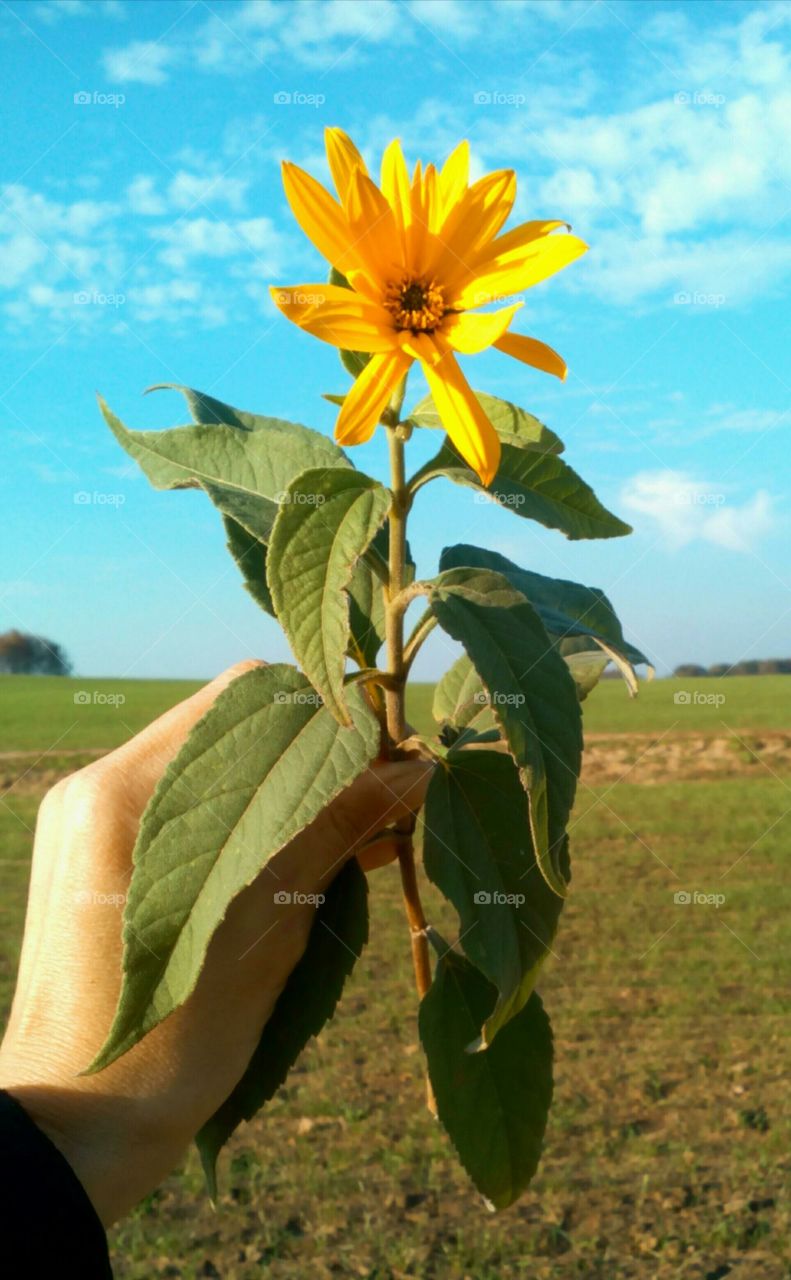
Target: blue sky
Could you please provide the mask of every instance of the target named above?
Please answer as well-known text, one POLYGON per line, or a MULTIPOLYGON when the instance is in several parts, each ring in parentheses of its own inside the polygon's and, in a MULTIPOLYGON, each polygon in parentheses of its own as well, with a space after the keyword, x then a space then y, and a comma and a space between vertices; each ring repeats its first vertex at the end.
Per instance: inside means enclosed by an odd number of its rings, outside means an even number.
MULTIPOLYGON (((473 385, 516 401, 545 420, 566 442, 568 460, 636 530, 630 539, 575 544, 449 486, 425 489, 411 524, 423 574, 432 573, 442 544, 465 540, 496 548, 530 568, 606 588, 630 636, 665 672, 682 660, 712 661, 791 654, 787 440, 791 177, 791 6, 779 4, 494 0, 297 0, 293 3, 144 0, 12 0, 0 8, 5 148, 0 159, 0 263, 3 545, 0 567, 0 631, 15 625, 62 642, 82 675, 207 676, 243 656, 287 657, 278 629, 249 602, 226 551, 218 516, 201 494, 155 494, 120 452, 97 414, 97 389, 129 426, 162 427, 186 421, 175 394, 140 395, 152 382, 185 382, 237 405, 331 430, 334 412, 319 394, 344 391, 347 379, 332 349, 302 335, 275 312, 265 286, 323 278, 323 264, 290 219, 278 175, 285 156, 324 176, 322 127, 345 126, 373 163, 390 137, 400 135, 409 158, 442 159, 461 136, 470 138, 476 172, 507 165, 519 173, 516 217, 564 217, 592 247, 587 257, 529 293, 517 327, 560 349, 571 369, 565 385, 492 352, 465 366, 473 385)), ((380 439, 354 452, 357 464, 383 477, 384 445, 380 439)), ((439 640, 426 650, 419 675, 437 675, 449 654, 439 640)), ((434 450, 437 435, 425 432, 410 447, 416 466, 434 450)))

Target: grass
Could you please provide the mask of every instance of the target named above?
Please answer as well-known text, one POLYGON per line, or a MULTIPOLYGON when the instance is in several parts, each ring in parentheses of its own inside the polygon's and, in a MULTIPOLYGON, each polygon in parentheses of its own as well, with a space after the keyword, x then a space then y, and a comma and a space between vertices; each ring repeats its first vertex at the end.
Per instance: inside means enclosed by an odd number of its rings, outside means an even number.
MULTIPOLYGON (((159 714, 200 687, 200 682, 46 677, 0 677, 0 752, 74 750, 88 747, 111 749, 129 738, 159 714)), ((690 732, 723 732, 723 723, 733 728, 788 729, 790 718, 791 676, 764 676, 691 681, 671 679, 642 683, 639 698, 630 699, 621 680, 604 680, 585 705, 586 730, 597 733, 690 732), (724 697, 722 705, 693 699, 724 697), (690 702, 675 702, 678 694, 690 694, 690 702)), ((423 732, 432 731, 431 705, 433 686, 419 683, 410 689, 408 710, 412 723, 423 732)))
MULTIPOLYGON (((787 1036, 791 983, 791 883, 787 871, 791 816, 791 773, 755 748, 756 760, 735 776, 688 781, 682 774, 643 786, 628 779, 594 787, 583 779, 572 824, 573 888, 541 987, 555 1030, 557 1055, 555 1099, 542 1166, 526 1197, 496 1219, 486 1213, 464 1177, 442 1132, 425 1112, 409 953, 396 873, 388 868, 372 879, 372 936, 331 1026, 310 1048, 266 1112, 238 1134, 221 1160, 221 1195, 216 1212, 206 1200, 195 1154, 110 1235, 117 1280, 151 1280, 155 1277, 291 1280, 361 1277, 365 1280, 492 1280, 503 1276, 539 1280, 790 1280, 791 1234, 787 1036), (673 901, 678 892, 725 895, 719 906, 673 901)), ((55 756, 18 786, 9 785, 22 766, 9 761, 0 811, 4 929, 0 998, 7 1006, 21 933, 31 834, 38 798, 53 773, 82 759, 55 756)), ((587 727, 606 733, 716 732, 709 707, 672 703, 673 682, 659 682, 631 703, 620 684, 607 682, 586 703, 587 727)), ((67 682, 22 682, 2 712, 2 751, 42 749, 69 721, 67 682)), ((744 729, 783 728, 783 676, 709 682, 729 698, 727 721, 744 729)), ((124 737, 116 708, 90 703, 82 720, 56 750, 111 746, 124 737)), ((135 729, 193 686, 129 681, 129 702, 119 709, 135 729)), ((416 689, 409 715, 425 726, 431 690, 416 689)), ((451 932, 449 917, 429 896, 431 917, 451 932)), ((105 688, 105 682, 82 681, 71 688, 105 688)))

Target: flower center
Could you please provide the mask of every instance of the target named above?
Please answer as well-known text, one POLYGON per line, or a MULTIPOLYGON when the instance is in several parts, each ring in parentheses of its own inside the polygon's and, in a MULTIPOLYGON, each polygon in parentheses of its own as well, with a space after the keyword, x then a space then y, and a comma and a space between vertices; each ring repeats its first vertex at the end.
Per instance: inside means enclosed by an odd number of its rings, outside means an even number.
POLYGON ((406 278, 398 282, 388 284, 383 301, 384 307, 393 315, 396 327, 401 330, 407 329, 416 332, 432 332, 441 322, 446 312, 442 287, 432 280, 406 278))

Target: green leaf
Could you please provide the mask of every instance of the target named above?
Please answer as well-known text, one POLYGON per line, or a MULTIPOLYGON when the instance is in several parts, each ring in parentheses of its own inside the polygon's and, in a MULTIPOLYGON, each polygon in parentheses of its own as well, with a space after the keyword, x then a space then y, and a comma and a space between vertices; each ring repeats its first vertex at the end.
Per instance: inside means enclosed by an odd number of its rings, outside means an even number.
POLYGON ((275 612, 266 577, 267 548, 265 543, 254 536, 243 526, 226 514, 223 519, 227 537, 227 546, 243 575, 245 588, 260 607, 273 616, 275 612))
POLYGON ((245 430, 267 430, 271 420, 233 407, 207 394, 181 384, 163 383, 147 387, 146 394, 156 391, 169 390, 180 392, 184 397, 193 422, 200 424, 223 424, 245 430))
POLYGON ((552 578, 521 568, 501 554, 466 544, 460 544, 443 550, 440 560, 441 570, 466 566, 494 571, 501 574, 534 605, 549 635, 559 640, 571 637, 589 637, 627 673, 627 684, 637 683, 632 668, 632 664, 644 664, 651 669, 648 659, 636 648, 625 641, 620 623, 610 601, 601 589, 587 587, 571 581, 552 578))
POLYGON ((441 475, 457 484, 472 488, 523 518, 535 520, 546 527, 560 531, 571 540, 617 537, 631 533, 631 527, 609 512, 598 500, 592 490, 571 467, 550 448, 533 446, 514 436, 501 436, 501 460, 496 476, 490 487, 483 487, 479 479, 447 438, 438 454, 416 473, 410 482, 411 491, 441 475))
MULTIPOLYGON (((158 489, 203 488, 215 505, 259 539, 267 542, 278 510, 278 499, 295 476, 309 467, 353 469, 342 451, 331 440, 305 427, 278 419, 258 417, 228 409, 236 418, 231 425, 213 423, 179 427, 163 431, 129 431, 100 398, 101 411, 121 446, 137 461, 152 484, 158 489)), ((190 391, 192 408, 209 405, 204 411, 220 412, 220 403, 190 391)))
POLYGON ((367 549, 387 515, 391 501, 390 490, 356 470, 337 469, 308 469, 293 480, 286 490, 272 531, 267 564, 268 583, 278 616, 298 660, 331 711, 342 724, 350 723, 343 693, 344 658, 350 634, 348 586, 356 563, 367 549))
POLYGON ((513 759, 502 752, 478 749, 451 751, 432 777, 418 826, 426 873, 460 914, 460 942, 468 958, 498 989, 497 1004, 480 1031, 486 1044, 526 1004, 556 932, 562 901, 541 876, 534 854, 529 825, 527 800, 513 759))
POLYGON ((465 1050, 493 1008, 495 988, 467 961, 451 951, 439 961, 434 981, 419 1009, 419 1029, 440 1119, 473 1183, 496 1210, 506 1208, 520 1196, 538 1168, 553 1090, 552 1071, 553 1050, 551 1028, 539 996, 534 992, 521 1012, 504 1027, 487 1050, 470 1054, 465 1050))
MULTIPOLYGON (((533 415, 509 402, 482 392, 473 392, 500 437, 512 442, 518 442, 524 447, 534 447, 543 452, 562 453, 564 449, 563 443, 557 435, 533 415)), ((424 428, 442 428, 442 423, 437 409, 431 396, 426 396, 408 415, 409 420, 424 428)), ((453 465, 458 465, 458 454, 451 459, 453 465)))
POLYGON ((578 639, 560 640, 558 647, 576 684, 579 698, 582 703, 600 680, 610 660, 598 646, 594 649, 571 647, 586 643, 578 639))
POLYGON ((563 840, 580 771, 582 746, 581 715, 575 686, 564 660, 550 644, 545 629, 533 607, 501 575, 484 570, 458 569, 444 572, 428 586, 429 601, 444 631, 462 644, 489 694, 490 704, 518 767, 530 804, 531 831, 540 869, 557 894, 566 893, 562 868, 563 840))
POLYGON ((385 609, 381 582, 365 561, 361 559, 355 567, 348 587, 349 603, 349 626, 350 630, 349 653, 360 668, 374 668, 385 637, 385 609))
POLYGON ((195 986, 211 937, 235 896, 255 879, 267 862, 364 770, 379 750, 379 724, 357 688, 346 693, 354 722, 351 728, 340 727, 302 674, 284 663, 250 670, 229 685, 198 724, 164 774, 144 814, 134 853, 134 868, 125 912, 123 982, 117 1013, 107 1041, 91 1067, 96 1071, 118 1058, 185 1000, 195 986))
MULTIPOLYGON (((339 356, 344 367, 355 380, 371 359, 371 354, 340 349, 339 356)), ((343 274, 334 267, 331 267, 329 275, 329 283, 336 286, 351 289, 351 285, 343 274)))
POLYGON ((489 700, 480 677, 466 654, 462 654, 435 686, 432 709, 434 718, 441 724, 446 722, 459 730, 477 722, 484 712, 490 714, 489 700))
POLYGON ((355 858, 347 862, 327 889, 324 902, 317 909, 304 954, 291 973, 242 1078, 227 1099, 197 1134, 196 1141, 211 1197, 217 1196, 216 1161, 220 1150, 239 1124, 252 1118, 263 1105, 273 1097, 309 1040, 317 1035, 334 1013, 346 980, 368 940, 367 881, 355 858))

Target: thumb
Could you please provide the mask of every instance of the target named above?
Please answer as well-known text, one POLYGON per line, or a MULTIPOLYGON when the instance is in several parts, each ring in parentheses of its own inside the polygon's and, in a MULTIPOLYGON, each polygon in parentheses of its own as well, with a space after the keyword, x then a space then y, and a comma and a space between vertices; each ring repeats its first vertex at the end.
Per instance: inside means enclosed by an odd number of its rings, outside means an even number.
POLYGON ((354 853, 367 844, 381 831, 400 820, 415 815, 424 802, 427 788, 435 766, 431 761, 413 760, 376 763, 365 771, 331 806, 334 819, 347 844, 349 854, 354 853))

